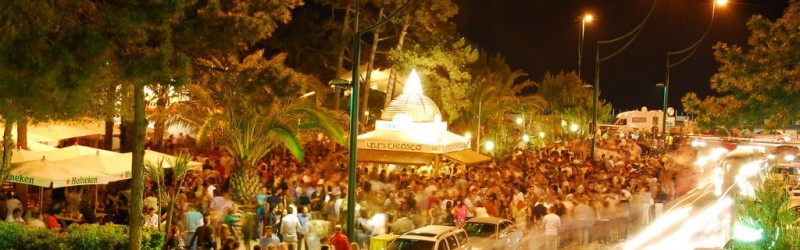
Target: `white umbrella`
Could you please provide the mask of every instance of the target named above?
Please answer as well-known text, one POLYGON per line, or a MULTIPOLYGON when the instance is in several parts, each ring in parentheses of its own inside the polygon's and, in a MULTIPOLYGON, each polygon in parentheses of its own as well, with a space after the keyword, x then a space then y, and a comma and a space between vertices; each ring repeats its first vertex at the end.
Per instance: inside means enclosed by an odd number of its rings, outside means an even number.
POLYGON ((84 156, 88 155, 92 155, 111 156, 120 155, 120 153, 89 147, 78 145, 70 146, 51 151, 47 151, 41 152, 46 160, 56 161, 84 156))
POLYGON ((131 177, 131 161, 124 162, 117 159, 112 156, 96 154, 94 155, 87 155, 78 157, 55 161, 52 163, 59 165, 73 166, 104 174, 109 182, 130 179, 131 177))
POLYGON ((12 163, 9 175, 6 181, 44 187, 50 187, 57 188, 61 187, 102 184, 108 184, 108 179, 104 174, 89 170, 67 165, 56 164, 47 160, 44 159, 17 163, 12 163))
MULTIPOLYGON (((171 168, 173 167, 171 163, 175 162, 176 157, 171 155, 149 150, 145 150, 144 160, 144 164, 150 163, 151 164, 157 165, 163 160, 163 168, 171 168)), ((132 164, 132 153, 124 153, 110 157, 112 157, 120 161, 127 162, 128 164, 132 164)), ((200 170, 202 167, 202 163, 194 161, 190 161, 188 165, 190 170, 200 170)))
POLYGON ((35 152, 27 150, 13 150, 11 163, 15 163, 29 161, 36 160, 40 160, 43 158, 43 154, 40 152, 35 152))

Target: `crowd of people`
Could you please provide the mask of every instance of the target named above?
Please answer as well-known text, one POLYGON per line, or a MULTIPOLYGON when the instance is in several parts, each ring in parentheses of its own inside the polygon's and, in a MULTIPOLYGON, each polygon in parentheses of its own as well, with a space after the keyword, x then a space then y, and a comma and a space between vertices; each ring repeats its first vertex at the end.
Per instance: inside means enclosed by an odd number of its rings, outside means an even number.
MULTIPOLYGON (((261 191, 254 199, 258 206, 242 208, 230 198, 230 177, 235 164, 229 153, 217 148, 198 153, 195 159, 203 163, 202 171, 190 171, 182 187, 166 187, 167 190, 181 189, 166 243, 170 249, 238 249, 244 241, 258 242, 254 248, 265 249, 368 249, 371 237, 386 233, 401 234, 425 225, 444 225, 461 226, 472 217, 491 216, 512 220, 525 236, 524 245, 534 248, 556 249, 559 244, 586 244, 593 241, 615 241, 626 236, 629 230, 648 223, 660 214, 665 203, 692 188, 690 173, 662 153, 642 149, 643 141, 625 138, 599 140, 595 165, 589 160, 588 142, 581 140, 552 144, 543 148, 519 150, 511 159, 501 163, 493 162, 468 166, 446 161, 441 169, 422 167, 359 163, 358 174, 355 238, 350 240, 342 232, 347 210, 346 152, 333 151, 327 141, 314 141, 305 145, 305 159, 300 162, 283 149, 276 149, 260 163, 261 191), (254 212, 254 223, 247 223, 246 212, 254 212)), ((128 224, 128 195, 123 184, 104 188, 99 206, 107 215, 102 222, 128 224)), ((168 217, 159 204, 154 182, 147 180, 145 194, 145 228, 157 229, 163 227, 168 217)), ((6 211, 0 211, 0 215, 8 214, 7 221, 23 223, 20 204, 12 198, 4 200, 6 211)), ((171 148, 189 148, 184 145, 189 139, 176 139, 171 148)))

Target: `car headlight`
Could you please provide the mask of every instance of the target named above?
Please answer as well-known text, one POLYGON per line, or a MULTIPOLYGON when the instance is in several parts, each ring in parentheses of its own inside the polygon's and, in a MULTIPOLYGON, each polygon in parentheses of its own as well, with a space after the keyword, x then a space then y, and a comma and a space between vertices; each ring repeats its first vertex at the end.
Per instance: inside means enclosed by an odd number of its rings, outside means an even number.
POLYGON ((777 157, 773 154, 769 154, 767 157, 768 159, 773 160, 777 157))
POLYGON ((783 158, 785 161, 790 162, 795 160, 795 156, 793 155, 785 155, 783 158))

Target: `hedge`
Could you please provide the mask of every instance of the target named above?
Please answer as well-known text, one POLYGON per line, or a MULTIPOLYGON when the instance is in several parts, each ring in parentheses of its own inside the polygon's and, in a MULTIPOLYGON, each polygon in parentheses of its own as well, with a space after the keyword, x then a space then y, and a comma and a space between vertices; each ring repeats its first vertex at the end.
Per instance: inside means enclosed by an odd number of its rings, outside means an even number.
MULTIPOLYGON (((74 224, 68 227, 62 232, 40 228, 25 226, 15 223, 6 223, 0 222, 0 249, 4 249, 21 250, 25 249, 46 250, 81 250, 85 249, 90 250, 94 249, 101 250, 119 250, 128 249, 128 243, 127 226, 110 224, 105 225, 89 224, 82 225, 74 224)), ((164 233, 160 231, 145 231, 143 234, 142 249, 150 249, 155 250, 160 249, 164 242, 164 233)))

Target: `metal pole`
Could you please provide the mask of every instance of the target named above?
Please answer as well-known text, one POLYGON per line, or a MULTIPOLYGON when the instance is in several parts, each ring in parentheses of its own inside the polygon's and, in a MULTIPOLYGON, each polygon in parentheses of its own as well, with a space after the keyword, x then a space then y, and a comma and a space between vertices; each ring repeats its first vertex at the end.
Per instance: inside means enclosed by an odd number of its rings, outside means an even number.
POLYGON ((359 0, 355 0, 353 50, 353 65, 350 102, 350 117, 349 152, 348 180, 347 219, 346 226, 347 224, 346 232, 349 239, 354 240, 356 239, 354 228, 355 224, 356 193, 355 190, 357 174, 356 170, 357 156, 358 119, 359 115, 358 107, 360 92, 360 76, 359 72, 360 56, 360 42, 362 34, 371 31, 380 26, 386 23, 399 13, 405 10, 412 0, 407 1, 397 10, 376 23, 362 30, 358 29, 359 19, 359 0))
POLYGON ((585 34, 585 29, 586 19, 582 17, 581 24, 582 22, 581 28, 580 39, 578 49, 578 77, 582 79, 582 59, 583 45, 585 34))
MULTIPOLYGON (((667 115, 668 95, 670 80, 670 66, 666 67, 666 73, 664 86, 663 101, 662 128, 662 132, 664 139, 665 147, 666 149, 667 137, 667 129, 666 131, 667 115)), ((667 56, 667 65, 669 65, 669 56, 667 56)))
POLYGON ((351 88, 350 99, 350 111, 349 150, 348 181, 347 211, 346 232, 349 239, 356 240, 355 229, 355 216, 356 194, 355 190, 357 174, 356 172, 357 154, 357 144, 359 113, 359 102, 358 98, 360 95, 359 69, 360 59, 360 47, 361 33, 358 28, 359 22, 359 0, 355 0, 354 26, 353 49, 353 64, 351 88))
POLYGON ((592 92, 593 96, 592 100, 593 106, 592 125, 591 148, 591 160, 594 164, 595 160, 596 139, 597 135, 597 111, 598 93, 600 77, 600 47, 598 43, 596 52, 595 71, 595 75, 594 84, 592 92))
POLYGON ((475 150, 476 152, 480 152, 480 148, 481 130, 481 125, 482 105, 482 94, 481 96, 481 100, 479 100, 478 120, 477 126, 476 137, 476 143, 475 150))

